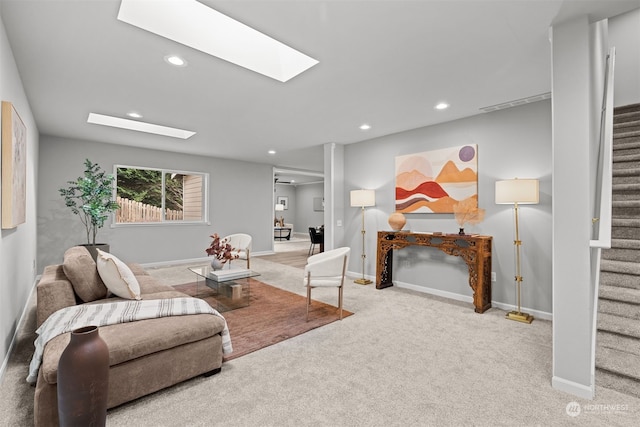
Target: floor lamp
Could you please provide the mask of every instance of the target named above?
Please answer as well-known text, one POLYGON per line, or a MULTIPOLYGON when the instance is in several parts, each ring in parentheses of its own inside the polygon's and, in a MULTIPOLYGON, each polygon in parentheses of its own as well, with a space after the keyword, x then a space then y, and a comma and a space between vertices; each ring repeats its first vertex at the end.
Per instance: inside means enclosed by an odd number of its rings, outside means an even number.
POLYGON ((355 283, 364 285, 371 284, 372 280, 365 279, 365 257, 366 259, 365 248, 365 207, 375 206, 375 194, 374 190, 366 190, 352 190, 350 193, 350 203, 351 207, 361 207, 362 213, 362 228, 361 232, 362 236, 362 278, 354 280, 355 283))
POLYGON ((522 243, 519 237, 519 227, 518 208, 519 204, 537 204, 539 201, 539 181, 534 179, 516 179, 496 181, 495 186, 495 204, 514 204, 515 228, 515 238, 514 243, 516 251, 516 273, 515 277, 517 292, 517 311, 512 311, 506 314, 506 318, 512 320, 528 323, 532 322, 534 318, 530 315, 521 311, 521 283, 523 279, 521 273, 521 261, 520 250, 522 243))
POLYGON ((278 219, 277 214, 277 212, 283 212, 284 210, 284 205, 280 204, 276 204, 275 207, 276 214, 276 218, 277 222, 280 227, 284 227, 284 220, 282 216, 280 219, 278 219))

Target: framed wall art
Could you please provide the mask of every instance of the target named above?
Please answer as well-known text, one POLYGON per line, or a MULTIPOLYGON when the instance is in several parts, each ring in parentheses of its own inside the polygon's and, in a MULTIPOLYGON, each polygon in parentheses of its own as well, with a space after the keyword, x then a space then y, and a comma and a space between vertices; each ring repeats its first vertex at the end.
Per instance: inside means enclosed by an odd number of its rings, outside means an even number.
POLYGON ((477 167, 477 145, 473 144, 395 157, 395 207, 398 212, 407 213, 453 213, 455 204, 468 199, 475 201, 477 207, 478 180, 477 167))
POLYGON ((284 210, 288 210, 288 196, 278 196, 277 199, 277 204, 283 205, 284 206, 284 210))
POLYGON ((12 229, 25 222, 26 218, 26 127, 12 104, 6 101, 2 101, 1 108, 1 148, 2 156, 1 160, 2 174, 2 219, 1 223, 2 229, 12 229))

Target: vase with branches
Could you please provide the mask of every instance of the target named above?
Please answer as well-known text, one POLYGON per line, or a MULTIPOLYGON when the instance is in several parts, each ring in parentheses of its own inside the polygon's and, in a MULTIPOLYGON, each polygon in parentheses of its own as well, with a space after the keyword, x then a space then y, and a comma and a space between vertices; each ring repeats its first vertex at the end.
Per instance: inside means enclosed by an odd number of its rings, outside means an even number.
POLYGON ((87 242, 87 246, 91 245, 96 246, 96 236, 99 229, 103 227, 110 213, 118 209, 119 205, 113 200, 113 185, 114 179, 113 175, 106 174, 97 163, 93 163, 88 159, 84 159, 85 170, 82 176, 78 177, 75 181, 68 181, 69 187, 59 189, 60 195, 64 198, 66 206, 70 208, 73 213, 79 216, 80 220, 85 228, 87 242))
POLYGON ((220 270, 226 262, 238 258, 239 254, 234 254, 235 249, 229 243, 228 239, 222 238, 216 233, 211 236, 212 241, 209 247, 204 250, 210 256, 215 256, 211 263, 213 270, 220 270))
POLYGON ((459 234, 464 236, 464 225, 469 224, 474 225, 480 223, 484 219, 485 211, 484 209, 478 208, 476 199, 472 198, 468 198, 457 203, 453 208, 455 218, 460 227, 459 234))

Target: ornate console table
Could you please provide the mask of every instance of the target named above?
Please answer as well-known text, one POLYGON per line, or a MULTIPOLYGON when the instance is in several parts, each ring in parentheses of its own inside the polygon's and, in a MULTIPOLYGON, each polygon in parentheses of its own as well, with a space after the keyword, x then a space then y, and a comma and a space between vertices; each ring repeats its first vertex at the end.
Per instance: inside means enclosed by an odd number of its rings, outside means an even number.
POLYGON ((403 232, 380 231, 378 235, 376 276, 376 288, 381 289, 392 286, 393 262, 393 250, 411 246, 427 246, 437 248, 450 255, 462 257, 468 266, 469 274, 469 283, 473 291, 473 299, 476 313, 482 313, 491 307, 491 257, 492 237, 476 235, 440 234, 403 232))

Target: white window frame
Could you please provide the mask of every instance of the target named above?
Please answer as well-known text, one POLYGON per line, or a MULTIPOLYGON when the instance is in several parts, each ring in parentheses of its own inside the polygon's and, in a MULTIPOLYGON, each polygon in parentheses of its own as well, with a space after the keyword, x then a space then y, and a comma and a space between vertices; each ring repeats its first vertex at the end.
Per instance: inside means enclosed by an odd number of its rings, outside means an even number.
POLYGON ((117 171, 121 168, 160 171, 162 179, 162 217, 160 221, 148 222, 116 222, 117 211, 112 213, 112 228, 135 226, 156 226, 179 225, 210 225, 209 216, 209 173, 204 172, 188 171, 173 169, 156 168, 152 167, 115 164, 113 170, 114 181, 113 184, 113 200, 116 200, 117 194, 117 171), (203 211, 201 220, 164 220, 165 200, 165 175, 174 173, 184 175, 199 175, 203 177, 203 211))

